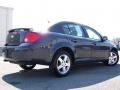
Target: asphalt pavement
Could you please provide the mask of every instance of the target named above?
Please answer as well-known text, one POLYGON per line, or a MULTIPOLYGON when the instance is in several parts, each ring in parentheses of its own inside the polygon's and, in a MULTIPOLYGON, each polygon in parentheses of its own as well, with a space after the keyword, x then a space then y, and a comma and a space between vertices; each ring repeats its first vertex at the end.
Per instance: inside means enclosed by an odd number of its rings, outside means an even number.
POLYGON ((119 64, 113 67, 109 67, 104 65, 105 64, 100 63, 84 64, 75 66, 71 72, 67 77, 59 78, 56 77, 52 74, 50 72, 47 66, 37 65, 34 70, 29 71, 25 71, 21 69, 18 65, 9 63, 7 62, 3 62, 3 58, 1 56, 0 59, 0 90, 120 90, 120 61, 119 64))

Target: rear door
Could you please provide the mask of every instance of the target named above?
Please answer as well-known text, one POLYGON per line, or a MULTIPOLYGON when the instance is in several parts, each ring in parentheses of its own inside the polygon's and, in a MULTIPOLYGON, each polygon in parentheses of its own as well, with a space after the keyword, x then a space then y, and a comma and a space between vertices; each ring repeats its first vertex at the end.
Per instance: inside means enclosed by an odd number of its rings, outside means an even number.
POLYGON ((89 43, 89 40, 85 38, 86 36, 83 29, 82 28, 79 24, 73 24, 69 23, 71 24, 64 24, 63 26, 65 34, 69 35, 68 36, 68 41, 69 39, 71 43, 72 41, 73 46, 74 45, 76 53, 75 52, 75 56, 77 61, 84 60, 89 60, 91 57, 91 50, 92 46, 90 41, 89 43))
POLYGON ((92 58, 95 59, 106 59, 108 57, 109 53, 109 45, 108 47, 106 43, 103 42, 105 41, 102 41, 102 37, 101 36, 98 32, 93 29, 89 27, 86 26, 84 27, 87 34, 88 34, 88 38, 93 46, 92 47, 92 58))

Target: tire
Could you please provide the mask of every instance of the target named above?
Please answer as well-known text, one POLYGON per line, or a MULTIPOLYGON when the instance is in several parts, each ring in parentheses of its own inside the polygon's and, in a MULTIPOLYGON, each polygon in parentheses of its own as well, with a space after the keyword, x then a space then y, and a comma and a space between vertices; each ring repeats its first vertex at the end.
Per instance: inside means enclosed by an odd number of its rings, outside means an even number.
POLYGON ((103 62, 105 65, 110 66, 115 66, 118 62, 119 60, 119 56, 117 52, 115 51, 111 51, 110 54, 109 59, 103 62))
POLYGON ((23 69, 26 70, 31 70, 37 65, 35 64, 31 65, 23 64, 18 65, 23 69))
POLYGON ((62 77, 68 75, 71 69, 72 63, 72 59, 69 53, 65 51, 61 51, 59 52, 54 56, 53 61, 50 67, 50 71, 51 69, 53 73, 59 77, 62 77))

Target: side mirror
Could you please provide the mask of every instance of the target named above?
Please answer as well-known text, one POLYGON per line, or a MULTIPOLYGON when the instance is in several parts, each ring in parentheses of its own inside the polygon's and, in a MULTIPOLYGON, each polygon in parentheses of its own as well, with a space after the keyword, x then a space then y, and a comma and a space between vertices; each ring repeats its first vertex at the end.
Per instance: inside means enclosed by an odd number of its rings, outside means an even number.
POLYGON ((108 37, 106 36, 104 36, 102 37, 103 41, 109 40, 108 39, 108 37))

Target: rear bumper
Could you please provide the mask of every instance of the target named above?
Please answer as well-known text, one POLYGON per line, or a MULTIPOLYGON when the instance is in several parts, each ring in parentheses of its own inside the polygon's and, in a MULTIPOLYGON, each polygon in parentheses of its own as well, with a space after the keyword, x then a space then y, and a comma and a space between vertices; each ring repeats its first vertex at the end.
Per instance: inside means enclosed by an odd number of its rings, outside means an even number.
POLYGON ((5 60, 16 61, 22 61, 20 60, 25 61, 23 60, 28 61, 30 61, 32 58, 32 50, 30 49, 26 49, 16 50, 16 48, 8 47, 10 48, 6 47, 3 49, 3 51, 5 60))
POLYGON ((50 62, 48 60, 47 61, 45 57, 44 59, 42 58, 36 58, 36 52, 35 54, 36 51, 34 49, 30 48, 25 48, 11 47, 6 47, 3 49, 4 57, 4 61, 8 61, 9 62, 18 64, 22 63, 29 64, 36 64, 49 65, 50 62))

